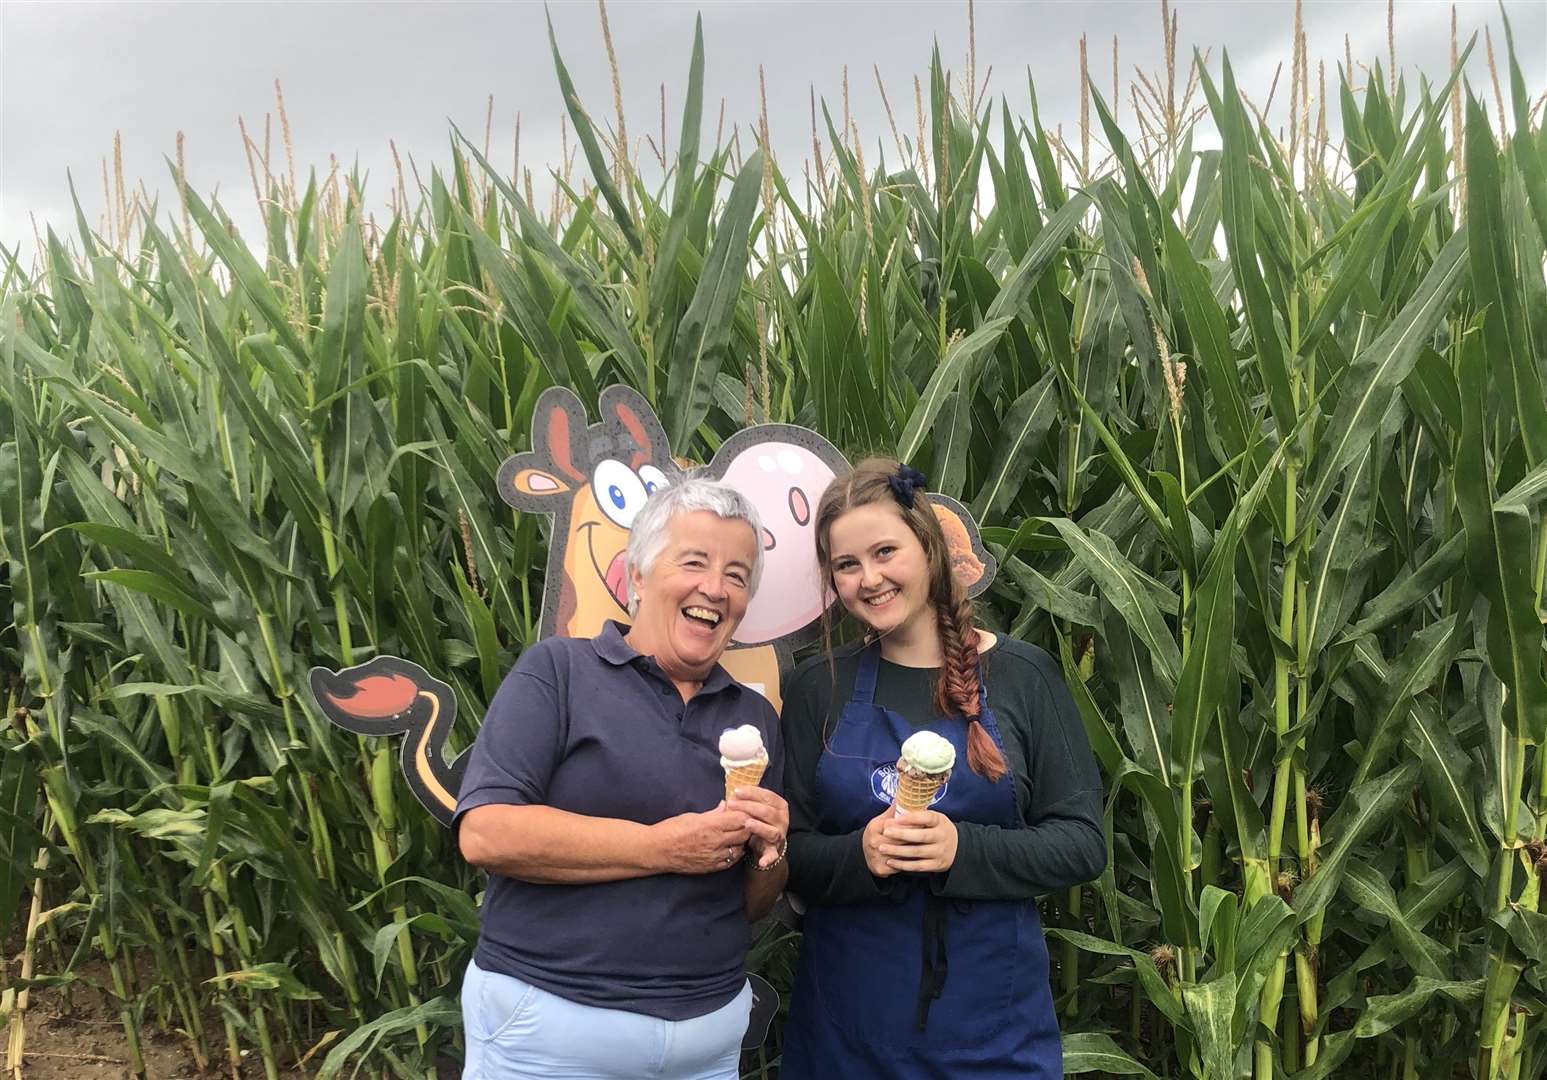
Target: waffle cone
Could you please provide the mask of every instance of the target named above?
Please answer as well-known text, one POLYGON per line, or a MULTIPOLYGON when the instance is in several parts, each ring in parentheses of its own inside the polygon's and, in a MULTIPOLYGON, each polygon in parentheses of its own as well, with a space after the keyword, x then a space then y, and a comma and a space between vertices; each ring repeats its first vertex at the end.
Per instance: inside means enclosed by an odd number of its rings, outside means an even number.
POLYGON ((928 809, 936 793, 949 777, 949 771, 933 774, 912 771, 900 766, 897 773, 897 782, 895 803, 898 813, 928 809))
POLYGON ((764 760, 744 765, 725 768, 725 796, 728 801, 736 788, 751 788, 759 785, 768 763, 764 760))

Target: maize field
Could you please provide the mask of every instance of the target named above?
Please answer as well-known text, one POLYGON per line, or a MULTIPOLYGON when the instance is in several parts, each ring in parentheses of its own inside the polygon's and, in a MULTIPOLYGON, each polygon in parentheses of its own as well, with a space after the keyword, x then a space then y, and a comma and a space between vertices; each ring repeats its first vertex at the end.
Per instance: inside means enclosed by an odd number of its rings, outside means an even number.
MULTIPOLYGON (((1108 868, 1097 882, 1044 900, 1069 1074, 1210 1080, 1341 1077, 1531 1079, 1547 1070, 1547 326, 1547 127, 1505 35, 1491 87, 1462 80, 1467 41, 1443 83, 1394 70, 1390 59, 1313 65, 1299 32, 1274 123, 1242 92, 1225 55, 1177 55, 1177 21, 1164 14, 1166 69, 1144 76, 1123 106, 1090 77, 1078 140, 1044 129, 1032 81, 984 90, 934 57, 887 131, 862 134, 837 105, 812 98, 812 158, 785 171, 769 150, 766 117, 729 135, 708 106, 702 31, 690 44, 674 146, 644 168, 618 114, 576 97, 557 42, 553 58, 579 160, 554 167, 551 200, 458 130, 441 165, 372 186, 339 170, 320 178, 249 140, 265 236, 246 238, 172 166, 170 205, 136 204, 43 231, 37 256, 0 250, 0 832, 0 923, 7 931, 8 1076, 22 1077, 31 999, 101 986, 119 1017, 134 1073, 151 1032, 171 1032, 210 1074, 429 1077, 460 1058, 457 989, 477 934, 480 881, 401 780, 395 746, 330 727, 302 693, 306 670, 402 654, 455 688, 460 716, 449 753, 465 749, 500 679, 537 631, 547 522, 504 507, 493 488, 500 460, 527 447, 536 395, 563 384, 588 403, 617 381, 648 397, 678 451, 703 462, 736 429, 766 420, 811 426, 848 453, 893 452, 972 509, 1001 568, 979 618, 1060 655, 1107 783, 1108 868)), ((773 922, 759 928, 750 966, 787 990, 799 935, 773 922)), ((778 1076, 778 1024, 746 1075, 778 1076)))

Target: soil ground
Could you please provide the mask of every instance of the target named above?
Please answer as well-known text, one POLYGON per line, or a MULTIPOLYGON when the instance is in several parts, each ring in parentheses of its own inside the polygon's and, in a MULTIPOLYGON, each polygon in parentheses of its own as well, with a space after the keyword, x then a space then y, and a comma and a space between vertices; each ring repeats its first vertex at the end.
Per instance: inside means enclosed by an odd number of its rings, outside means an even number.
MULTIPOLYGON (((87 964, 81 981, 68 988, 33 988, 25 1016, 22 1077, 26 1080, 125 1080, 131 1076, 128 1042, 119 1017, 104 994, 86 981, 107 983, 109 974, 100 960, 87 964)), ((152 1023, 143 1025, 140 1034, 141 1051, 149 1080, 200 1080, 220 1074, 200 1071, 187 1036, 177 1033, 163 1033, 152 1023)), ((218 1013, 203 1017, 207 1028, 220 1031, 218 1013)), ((257 1061, 244 1073, 261 1073, 257 1061)), ((286 1076, 303 1077, 307 1072, 295 1072, 286 1076)), ((5 1045, 9 1046, 9 1025, 5 1045)))
MULTIPOLYGON (((117 1014, 103 994, 93 987, 76 984, 67 998, 62 990, 47 988, 33 990, 26 1015, 22 1080, 131 1080, 128 1042, 117 1014)), ((198 1067, 189 1038, 180 1033, 162 1033, 153 1022, 143 1026, 139 1036, 147 1080, 213 1080, 233 1075, 219 1047, 221 1024, 218 1012, 212 1010, 203 1017, 215 1059, 204 1071, 198 1067)), ((261 1063, 254 1050, 243 1063, 240 1080, 252 1080, 264 1076, 261 1063)), ((304 1080, 315 1075, 312 1067, 283 1069, 282 1080, 304 1080)), ((439 1067, 442 1080, 455 1080, 459 1072, 454 1062, 444 1060, 439 1067)), ((0 1040, 0 1055, 9 1043, 9 1028, 0 1040)), ((106 976, 106 971, 89 970, 87 977, 106 976)), ((316 1066, 323 1054, 308 1064, 316 1066)), ((14 1080, 1 1069, 4 1080, 14 1080)))
MULTIPOLYGON (((33 988, 24 1019, 24 1041, 21 1080, 129 1080, 131 1075, 128 1041, 118 1015, 107 996, 93 984, 110 985, 108 969, 99 958, 85 963, 78 981, 68 988, 52 987, 33 988)), ((213 1060, 201 1071, 190 1039, 181 1032, 162 1032, 154 1019, 146 1019, 139 1032, 147 1080, 214 1080, 233 1076, 223 1049, 223 1028, 219 1010, 211 1008, 201 1016, 213 1060)), ((243 1061, 238 1080, 261 1080, 264 1069, 255 1049, 243 1061)), ((326 1050, 305 1065, 282 1070, 282 1080, 305 1080, 312 1077, 326 1050)), ((18 974, 19 946, 5 950, 7 983, 18 974)), ((10 1037, 9 1024, 0 1038, 0 1080, 16 1080, 2 1068, 10 1037)), ((440 1067, 441 1080, 455 1080, 458 1073, 455 1063, 446 1060, 440 1067)), ((154 980, 149 970, 143 972, 142 986, 154 980)))

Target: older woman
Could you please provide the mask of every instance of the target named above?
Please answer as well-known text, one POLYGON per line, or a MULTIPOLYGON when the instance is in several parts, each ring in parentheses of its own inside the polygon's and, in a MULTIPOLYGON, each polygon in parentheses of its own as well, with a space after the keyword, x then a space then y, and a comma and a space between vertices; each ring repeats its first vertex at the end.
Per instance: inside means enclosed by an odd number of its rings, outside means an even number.
POLYGON ((735 683, 718 664, 759 582, 762 528, 752 507, 739 493, 721 484, 689 478, 652 496, 634 522, 627 547, 632 626, 611 623, 594 639, 547 638, 526 650, 497 693, 477 738, 460 792, 455 825, 462 856, 490 873, 478 944, 464 981, 462 1001, 467 1047, 464 1080, 500 1080, 560 1076, 734 1080, 752 996, 743 970, 752 921, 768 911, 784 886, 788 810, 781 796, 782 749, 776 712, 763 697, 735 683), (735 789, 727 802, 718 743, 722 732, 745 725, 758 728, 771 760, 761 787, 735 789))

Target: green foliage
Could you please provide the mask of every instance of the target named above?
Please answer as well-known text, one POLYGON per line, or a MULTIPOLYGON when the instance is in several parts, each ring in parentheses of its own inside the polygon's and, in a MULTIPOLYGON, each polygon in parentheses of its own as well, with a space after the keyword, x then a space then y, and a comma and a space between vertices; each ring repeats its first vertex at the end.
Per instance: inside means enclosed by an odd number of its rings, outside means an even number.
MULTIPOLYGON (((936 56, 922 137, 879 165, 828 122, 832 166, 799 186, 762 153, 702 144, 703 40, 693 44, 680 144, 658 189, 614 157, 554 56, 591 179, 541 211, 460 138, 422 195, 380 231, 348 200, 273 188, 261 255, 235 235, 220 208, 187 191, 188 235, 138 221, 138 247, 80 230, 76 252, 50 232, 36 280, 9 258, 0 308, 0 611, 8 728, 0 768, 0 918, 25 934, 33 979, 73 975, 92 952, 104 959, 131 1039, 145 1022, 184 1032, 203 1061, 257 1051, 270 1077, 310 1052, 327 1076, 357 1067, 423 1077, 460 1039, 454 994, 476 936, 478 881, 396 775, 395 751, 331 728, 297 691, 307 668, 402 653, 452 684, 464 715, 450 750, 464 749, 498 680, 535 633, 544 550, 541 522, 504 508, 491 488, 499 460, 530 445, 530 407, 545 387, 630 383, 651 399, 681 453, 703 461, 739 426, 767 419, 812 425, 849 452, 895 451, 975 508, 1003 566, 980 617, 1059 654, 1109 784, 1110 867, 1097 883, 1046 901, 1070 1073, 1211 1078, 1354 1075, 1534 1076, 1547 1058, 1541 884, 1547 871, 1547 591, 1546 142, 1511 56, 1514 136, 1501 146, 1474 100, 1463 133, 1444 130, 1452 90, 1341 86, 1344 144, 1319 144, 1306 123, 1284 147, 1238 93, 1229 63, 1200 80, 1222 149, 1195 152, 1185 116, 1131 141, 1098 98, 1111 169, 1060 171, 1061 146, 1006 100, 976 115, 954 97, 936 56)), ((787 987, 793 941, 767 927, 753 962, 787 987)), ((751 1066, 767 1073, 778 1037, 751 1066)))

